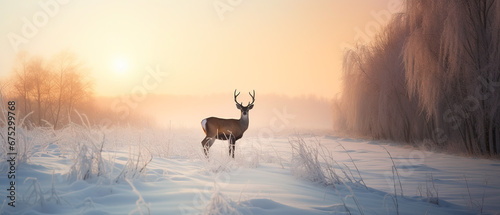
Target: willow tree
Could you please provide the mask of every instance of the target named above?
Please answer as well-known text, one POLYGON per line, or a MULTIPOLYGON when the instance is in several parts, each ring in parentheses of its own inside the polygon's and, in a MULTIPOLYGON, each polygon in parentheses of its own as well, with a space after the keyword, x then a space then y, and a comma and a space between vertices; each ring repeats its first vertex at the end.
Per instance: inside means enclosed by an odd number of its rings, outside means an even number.
POLYGON ((462 1, 407 0, 405 12, 395 16, 371 44, 360 45, 344 54, 344 75, 342 96, 337 101, 336 108, 339 125, 351 132, 380 139, 387 139, 410 142, 428 140, 432 143, 441 146, 446 145, 465 152, 490 155, 497 154, 500 143, 500 62, 500 0, 462 1))
POLYGON ((449 140, 461 142, 466 150, 471 153, 497 154, 497 142, 499 142, 499 108, 500 94, 494 92, 500 80, 499 28, 500 24, 500 2, 492 0, 474 1, 442 1, 420 0, 407 2, 407 12, 411 34, 405 48, 405 54, 406 78, 409 92, 418 97, 420 106, 432 120, 436 130, 443 130, 448 134, 449 140))

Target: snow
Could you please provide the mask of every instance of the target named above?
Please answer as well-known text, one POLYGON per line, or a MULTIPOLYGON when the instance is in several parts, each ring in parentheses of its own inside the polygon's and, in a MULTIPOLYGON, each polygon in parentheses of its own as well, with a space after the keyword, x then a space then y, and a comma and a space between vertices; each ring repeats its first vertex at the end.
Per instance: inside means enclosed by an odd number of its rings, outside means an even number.
MULTIPOLYGON (((262 140, 257 136, 247 135, 238 141, 234 160, 227 156, 227 142, 217 140, 210 150, 210 160, 205 159, 201 148, 202 130, 153 130, 113 129, 101 131, 105 141, 101 156, 105 169, 101 175, 95 174, 86 180, 69 177, 71 168, 81 153, 60 139, 63 135, 57 132, 71 132, 67 129, 55 132, 54 140, 38 147, 26 163, 18 164, 16 174, 16 207, 12 208, 4 201, 0 214, 149 214, 240 214, 396 214, 396 209, 401 214, 475 214, 482 212, 488 214, 500 214, 500 183, 500 161, 465 157, 426 151, 381 141, 371 141, 324 135, 305 135, 299 138, 308 146, 327 150, 330 161, 335 161, 336 174, 340 175, 341 183, 325 183, 310 180, 309 175, 299 175, 297 169, 291 143, 296 135, 284 135, 262 140), (403 197, 396 177, 393 177, 393 167, 391 159, 385 149, 390 153, 400 175, 403 197), (428 197, 437 194, 439 204, 428 203, 428 197), (351 177, 352 183, 344 176, 340 167, 351 177), (358 176, 354 163, 360 171, 358 176)), ((83 135, 69 135, 77 142, 83 143, 83 135)), ((0 184, 5 187, 10 182, 6 177, 0 177, 0 184)), ((0 196, 8 196, 6 189, 1 190, 0 196)), ((103 138, 96 136, 94 141, 99 142, 103 138)), ((100 132, 86 132, 97 136, 100 132)), ((430 198, 431 202, 435 202, 437 198, 430 198)), ((327 162, 318 158, 320 163, 327 162)))

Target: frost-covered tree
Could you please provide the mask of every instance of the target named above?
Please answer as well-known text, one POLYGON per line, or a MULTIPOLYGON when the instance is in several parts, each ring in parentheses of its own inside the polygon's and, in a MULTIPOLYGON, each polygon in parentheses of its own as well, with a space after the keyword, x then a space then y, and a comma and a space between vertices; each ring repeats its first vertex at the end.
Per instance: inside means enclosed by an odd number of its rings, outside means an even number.
POLYGON ((55 128, 63 121, 68 122, 68 117, 77 107, 81 107, 83 102, 87 102, 91 95, 92 89, 88 78, 88 74, 84 73, 83 66, 78 61, 75 55, 66 52, 62 52, 52 59, 50 62, 39 56, 31 56, 26 53, 19 54, 16 60, 11 79, 11 87, 10 97, 18 102, 18 108, 21 118, 31 113, 27 120, 28 124, 33 124, 33 126, 45 126, 47 122, 55 128))
POLYGON ((356 49, 347 51, 344 57, 344 83, 342 95, 338 100, 335 107, 343 128, 355 133, 379 138, 415 142, 427 139, 437 145, 449 145, 467 152, 491 155, 497 154, 500 141, 500 96, 498 92, 500 85, 500 1, 491 0, 473 1, 459 1, 407 0, 405 12, 397 15, 379 35, 373 43, 365 46, 358 45, 356 49))
POLYGON ((344 77, 342 94, 336 104, 336 116, 342 116, 343 122, 343 127, 362 135, 367 135, 375 138, 390 139, 409 142, 417 138, 421 138, 426 128, 425 119, 418 110, 416 101, 411 99, 408 95, 405 80, 405 75, 402 50, 409 32, 405 16, 396 16, 371 45, 358 45, 355 49, 346 51, 343 64, 344 77))
POLYGON ((50 67, 54 74, 54 81, 55 92, 53 93, 54 109, 52 112, 52 120, 54 128, 58 128, 59 124, 68 122, 67 116, 71 115, 74 109, 81 101, 85 101, 91 95, 91 88, 90 81, 86 78, 83 63, 79 61, 76 55, 70 52, 64 51, 56 55, 52 60, 50 67))
POLYGON ((448 134, 450 141, 460 141, 468 152, 487 154, 497 153, 498 131, 499 115, 498 111, 499 93, 493 93, 500 77, 499 33, 500 23, 500 2, 492 0, 472 1, 441 1, 422 0, 407 2, 407 13, 411 33, 405 46, 405 57, 406 77, 409 92, 417 97, 420 105, 437 129, 443 130, 448 134))

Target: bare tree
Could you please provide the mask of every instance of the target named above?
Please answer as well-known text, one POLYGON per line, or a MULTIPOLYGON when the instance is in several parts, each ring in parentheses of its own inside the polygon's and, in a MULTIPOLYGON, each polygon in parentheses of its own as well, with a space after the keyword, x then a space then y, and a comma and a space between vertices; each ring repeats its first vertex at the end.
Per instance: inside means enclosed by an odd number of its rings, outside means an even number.
POLYGON ((30 102, 29 93, 32 90, 33 86, 30 80, 28 71, 29 57, 26 52, 20 52, 16 58, 16 62, 13 71, 14 71, 12 95, 22 101, 22 108, 19 110, 23 110, 22 115, 25 115, 31 112, 31 106, 30 102))
POLYGON ((33 112, 33 117, 28 119, 33 122, 35 126, 42 126, 44 120, 50 123, 56 129, 71 113, 76 108, 84 101, 88 101, 92 94, 92 88, 91 83, 85 70, 82 63, 78 61, 76 55, 68 52, 62 52, 52 58, 51 62, 46 62, 43 57, 34 56, 30 56, 26 53, 20 54, 16 61, 16 65, 13 70, 15 75, 12 77, 13 89, 12 96, 21 100, 20 108, 23 110, 23 115, 33 112))
POLYGON ((55 89, 55 97, 53 125, 56 129, 63 119, 64 121, 64 116, 68 116, 72 112, 74 107, 81 101, 90 96, 91 89, 90 81, 86 79, 85 72, 83 65, 77 58, 75 54, 67 51, 62 51, 53 58, 51 65, 51 69, 55 75, 54 85, 55 89))
POLYGON ((43 58, 39 57, 33 57, 28 65, 28 76, 33 85, 33 89, 30 93, 30 97, 34 100, 36 105, 36 109, 35 116, 37 117, 36 121, 38 126, 42 125, 42 119, 45 119, 50 102, 50 95, 53 88, 52 84, 53 76, 47 68, 45 67, 43 58))

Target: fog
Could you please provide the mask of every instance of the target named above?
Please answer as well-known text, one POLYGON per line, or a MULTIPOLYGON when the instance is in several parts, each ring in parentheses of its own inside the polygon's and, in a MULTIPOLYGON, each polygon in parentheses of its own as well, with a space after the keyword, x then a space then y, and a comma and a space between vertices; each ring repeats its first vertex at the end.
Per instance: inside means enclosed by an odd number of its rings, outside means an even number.
MULTIPOLYGON (((200 128, 200 123, 202 119, 213 116, 223 118, 240 118, 240 112, 236 107, 232 92, 225 94, 218 94, 207 96, 153 95, 149 96, 134 109, 134 113, 152 118, 158 126, 166 128, 172 127, 183 128, 200 128)), ((250 126, 249 131, 255 128, 270 128, 274 130, 295 129, 331 129, 331 111, 329 101, 312 96, 293 97, 268 94, 260 95, 257 91, 254 107, 249 113, 250 121, 250 126)), ((243 103, 246 106, 251 99, 247 92, 242 92, 238 97, 238 101, 243 103)))

